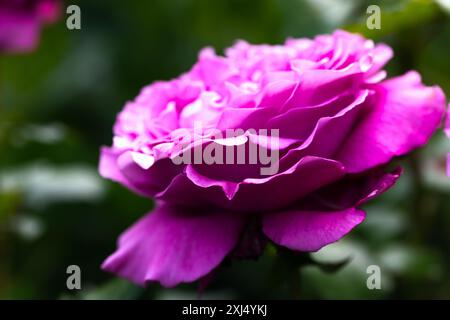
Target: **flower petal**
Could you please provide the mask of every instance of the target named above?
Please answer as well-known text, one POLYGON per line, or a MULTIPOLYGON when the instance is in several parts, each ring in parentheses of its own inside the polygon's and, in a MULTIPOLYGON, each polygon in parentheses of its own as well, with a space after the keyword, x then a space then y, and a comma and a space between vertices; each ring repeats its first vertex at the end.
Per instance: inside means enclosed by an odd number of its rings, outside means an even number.
POLYGON ((299 202, 294 210, 276 212, 266 215, 263 219, 263 229, 265 234, 275 242, 295 250, 306 251, 315 251, 326 245, 338 240, 364 220, 365 216, 364 212, 356 208, 392 187, 401 174, 401 169, 397 168, 392 172, 386 173, 378 167, 363 176, 350 175, 311 194, 299 202))
POLYGON ((377 197, 392 187, 402 174, 402 169, 399 167, 391 172, 386 173, 382 168, 376 168, 366 172, 362 175, 356 174, 350 174, 336 182, 326 186, 311 194, 307 197, 301 200, 298 206, 303 209, 320 210, 327 211, 325 210, 335 211, 360 206, 372 199, 377 197))
POLYGON ((200 205, 213 205, 226 209, 247 212, 260 212, 279 209, 288 205, 328 184, 332 183, 343 177, 345 169, 340 163, 329 159, 308 156, 301 159, 291 167, 284 171, 270 176, 256 179, 249 178, 237 184, 218 178, 211 179, 197 170, 192 165, 186 172, 175 177, 167 188, 156 195, 157 199, 185 205, 193 204, 200 205))
POLYGON ((159 281, 163 286, 171 287, 183 282, 189 282, 194 281, 207 274, 213 269, 218 266, 223 259, 236 245, 245 221, 243 216, 217 212, 187 213, 186 209, 180 210, 173 206, 162 204, 131 227, 119 238, 117 251, 107 258, 101 267, 105 270, 115 273, 136 283, 143 286, 150 281, 159 281))
POLYGON ((404 75, 382 83, 376 86, 379 94, 379 101, 374 106, 373 110, 355 129, 338 152, 337 159, 345 165, 349 172, 361 172, 365 170, 387 162, 395 156, 400 156, 426 143, 440 123, 445 109, 445 97, 440 87, 426 87, 421 84, 420 76, 414 72, 410 72, 404 75))
POLYGON ((353 208, 337 211, 311 211, 293 210, 275 213, 266 215, 263 220, 263 231, 271 240, 280 245, 285 246, 291 249, 301 251, 316 251, 320 249, 324 246, 337 241, 349 232, 364 220, 365 216, 364 211, 353 208))
POLYGON ((148 157, 151 162, 149 167, 149 160, 145 158, 145 155, 130 151, 117 151, 112 148, 106 147, 102 147, 100 156, 99 171, 101 176, 119 183, 139 194, 143 196, 151 197, 165 188, 166 188, 173 178, 183 170, 183 166, 175 166, 170 159, 166 158, 153 163, 152 158, 148 157), (143 168, 148 167, 147 170, 143 168))

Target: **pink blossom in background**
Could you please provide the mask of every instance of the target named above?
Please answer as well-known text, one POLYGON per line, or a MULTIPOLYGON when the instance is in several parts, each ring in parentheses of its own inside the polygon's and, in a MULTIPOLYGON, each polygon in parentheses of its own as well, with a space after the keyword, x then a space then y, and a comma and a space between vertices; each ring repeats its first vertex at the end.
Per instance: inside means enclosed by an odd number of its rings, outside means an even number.
POLYGON ((53 23, 60 17, 61 4, 59 0, 0 0, 0 53, 20 53, 32 51, 36 48, 39 40, 42 25, 53 23))
POLYGON ((446 117, 445 132, 448 138, 449 137, 450 139, 450 106, 449 104, 446 117))
MULTIPOLYGON (((447 112, 445 126, 445 132, 448 138, 450 139, 450 103, 447 110, 447 112)), ((450 178, 450 152, 447 156, 447 174, 450 178)))
POLYGON ((218 266, 222 260, 234 250, 249 250, 243 243, 249 224, 256 225, 264 236, 276 244, 297 251, 315 251, 338 240, 364 220, 366 214, 360 208, 362 204, 389 189, 400 176, 401 170, 386 171, 385 167, 392 160, 426 144, 441 122, 445 111, 445 98, 441 88, 423 86, 419 73, 413 71, 386 81, 383 67, 394 53, 387 45, 374 43, 358 35, 338 30, 331 35, 321 35, 313 39, 288 39, 284 45, 253 45, 241 40, 225 51, 225 56, 218 56, 211 47, 202 50, 196 63, 190 71, 173 80, 156 82, 144 88, 135 100, 127 103, 115 122, 113 146, 102 148, 99 168, 101 176, 118 182, 141 195, 156 199, 156 208, 132 226, 119 238, 117 250, 103 264, 103 268, 141 285, 155 280, 168 287, 201 278, 218 266), (172 157, 182 142, 184 152, 200 145, 221 144, 229 153, 243 143, 248 147, 254 144, 279 153, 278 171, 270 176, 260 175, 261 164, 175 164, 172 157), (241 140, 231 139, 220 142, 211 137, 211 130, 224 131, 231 128, 244 130, 241 140), (267 137, 252 133, 250 129, 278 129, 280 137, 277 146, 266 143, 267 137), (202 132, 193 132, 196 123, 201 123, 202 132))

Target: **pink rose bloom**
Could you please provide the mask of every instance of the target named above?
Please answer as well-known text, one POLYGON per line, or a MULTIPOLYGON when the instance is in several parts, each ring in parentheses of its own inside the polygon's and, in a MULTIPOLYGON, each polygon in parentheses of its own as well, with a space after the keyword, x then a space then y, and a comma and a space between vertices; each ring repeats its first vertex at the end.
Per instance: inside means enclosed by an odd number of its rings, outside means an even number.
POLYGON ((60 0, 0 0, 0 52, 13 53, 29 52, 36 48, 39 38, 40 30, 42 25, 55 22, 59 16, 60 12, 60 0))
POLYGON ((202 50, 196 63, 190 71, 171 81, 156 82, 144 88, 135 100, 126 104, 116 121, 112 147, 102 147, 99 169, 102 176, 120 183, 139 194, 156 199, 156 208, 132 226, 119 238, 117 250, 103 264, 103 268, 141 285, 155 280, 168 287, 199 279, 217 267, 227 255, 249 256, 254 250, 252 243, 263 243, 267 239, 278 245, 297 251, 315 251, 338 240, 364 220, 365 214, 359 206, 390 188, 401 174, 399 169, 386 173, 384 168, 393 158, 404 155, 426 143, 440 124, 445 110, 445 98, 441 88, 424 86, 418 73, 413 72, 385 81, 386 72, 381 69, 393 54, 389 47, 343 31, 337 31, 330 35, 322 35, 312 39, 288 39, 284 45, 252 45, 240 40, 220 57, 210 48, 202 50), (277 156, 272 174, 262 174, 262 162, 251 163, 247 154, 241 163, 202 162, 180 163, 179 158, 198 147, 207 148, 212 146, 235 159, 234 152, 243 146, 245 151, 255 146, 277 156), (239 135, 217 138, 217 133, 229 129, 242 129, 239 135), (279 139, 273 139, 261 129, 278 131, 279 139))

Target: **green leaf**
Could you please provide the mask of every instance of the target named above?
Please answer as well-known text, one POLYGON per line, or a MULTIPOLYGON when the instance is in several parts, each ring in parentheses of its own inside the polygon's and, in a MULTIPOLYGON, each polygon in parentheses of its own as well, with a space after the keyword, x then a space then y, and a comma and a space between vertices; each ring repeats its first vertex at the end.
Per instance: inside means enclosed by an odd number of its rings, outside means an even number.
POLYGON ((401 31, 415 26, 424 24, 434 19, 441 11, 438 5, 433 0, 410 0, 403 8, 399 8, 394 11, 389 11, 383 6, 381 6, 381 28, 371 30, 366 26, 366 20, 370 15, 364 15, 359 23, 352 24, 344 27, 345 30, 356 33, 360 33, 366 37, 373 39, 378 39, 387 35, 401 32, 401 31))

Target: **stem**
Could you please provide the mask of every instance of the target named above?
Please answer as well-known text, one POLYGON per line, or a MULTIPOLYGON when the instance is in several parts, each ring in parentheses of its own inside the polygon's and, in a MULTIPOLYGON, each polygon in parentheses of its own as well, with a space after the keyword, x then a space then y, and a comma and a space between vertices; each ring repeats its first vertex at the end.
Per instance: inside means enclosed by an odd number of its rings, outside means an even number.
POLYGON ((297 300, 301 298, 302 293, 301 286, 301 271, 303 266, 309 265, 313 263, 308 253, 293 252, 289 250, 281 248, 278 248, 278 274, 285 275, 283 281, 287 286, 287 293, 291 299, 297 300))
POLYGON ((294 268, 291 270, 291 274, 289 286, 289 292, 291 299, 297 300, 301 299, 301 279, 300 272, 301 272, 300 268, 294 268))
POLYGON ((420 242, 421 238, 421 229, 423 217, 421 208, 422 206, 422 199, 421 172, 419 163, 417 158, 417 154, 413 154, 409 160, 411 166, 413 183, 413 191, 411 204, 412 206, 411 211, 413 215, 413 220, 414 218, 413 225, 415 226, 414 231, 412 236, 414 241, 420 242))

